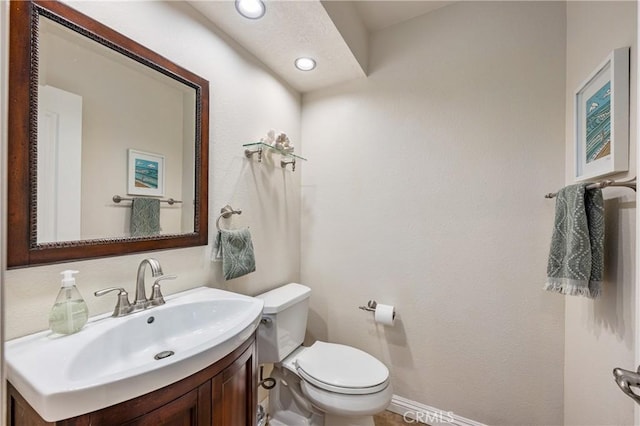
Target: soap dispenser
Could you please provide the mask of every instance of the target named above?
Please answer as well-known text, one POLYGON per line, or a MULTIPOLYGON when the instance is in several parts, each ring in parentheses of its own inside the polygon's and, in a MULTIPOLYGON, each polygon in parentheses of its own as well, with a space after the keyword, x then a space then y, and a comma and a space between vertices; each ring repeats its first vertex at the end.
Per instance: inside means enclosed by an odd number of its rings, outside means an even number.
POLYGON ((88 308, 84 300, 76 287, 74 275, 79 271, 67 270, 61 273, 63 276, 62 285, 50 314, 49 319, 49 324, 50 328, 54 333, 65 334, 71 334, 80 331, 86 323, 88 319, 88 308))

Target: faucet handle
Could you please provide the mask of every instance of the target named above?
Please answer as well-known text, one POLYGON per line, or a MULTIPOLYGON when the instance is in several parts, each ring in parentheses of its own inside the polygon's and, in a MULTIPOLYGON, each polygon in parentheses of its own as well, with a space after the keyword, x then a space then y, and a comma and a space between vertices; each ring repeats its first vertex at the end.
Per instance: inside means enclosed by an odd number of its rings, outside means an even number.
POLYGON ((132 312, 133 309, 129 301, 128 297, 128 293, 123 288, 115 287, 111 287, 96 291, 94 294, 97 298, 113 291, 118 291, 117 297, 117 302, 112 315, 114 317, 118 317, 126 315, 132 312))
POLYGON ((161 292, 160 281, 177 279, 177 275, 166 275, 160 277, 156 279, 152 287, 152 292, 151 297, 149 302, 151 306, 156 306, 164 304, 165 302, 164 298, 161 292))

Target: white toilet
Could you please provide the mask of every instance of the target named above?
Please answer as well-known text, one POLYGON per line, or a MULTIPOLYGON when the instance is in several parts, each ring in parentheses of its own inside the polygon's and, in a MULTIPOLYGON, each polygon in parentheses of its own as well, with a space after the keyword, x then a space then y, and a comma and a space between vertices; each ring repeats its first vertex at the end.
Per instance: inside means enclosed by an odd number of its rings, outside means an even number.
POLYGON ((258 363, 274 363, 273 377, 277 384, 269 393, 270 426, 336 426, 373 425, 373 415, 386 409, 391 400, 392 394, 388 370, 385 365, 372 356, 358 349, 343 345, 318 341, 308 347, 301 346, 305 335, 310 292, 308 287, 299 284, 291 283, 257 296, 265 301, 261 325, 258 330, 258 363))

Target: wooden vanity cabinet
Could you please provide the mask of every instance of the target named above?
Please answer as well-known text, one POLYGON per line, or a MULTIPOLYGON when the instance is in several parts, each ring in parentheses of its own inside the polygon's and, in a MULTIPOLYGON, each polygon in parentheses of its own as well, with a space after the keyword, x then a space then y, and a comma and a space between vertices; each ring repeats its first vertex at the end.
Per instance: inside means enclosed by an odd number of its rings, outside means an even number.
POLYGON ((214 364, 180 381, 136 398, 87 414, 55 422, 45 422, 9 382, 8 386, 8 426, 120 426, 255 426, 257 402, 256 348, 255 335, 230 354, 214 364))

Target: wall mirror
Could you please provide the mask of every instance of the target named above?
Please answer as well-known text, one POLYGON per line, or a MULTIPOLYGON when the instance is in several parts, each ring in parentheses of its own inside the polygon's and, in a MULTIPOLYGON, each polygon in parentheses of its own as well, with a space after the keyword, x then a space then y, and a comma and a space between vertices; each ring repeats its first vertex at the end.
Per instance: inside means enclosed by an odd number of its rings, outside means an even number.
POLYGON ((8 215, 8 263, 9 268, 155 250, 208 244, 208 142, 209 90, 207 81, 100 23, 58 1, 11 1, 10 17, 8 215))

